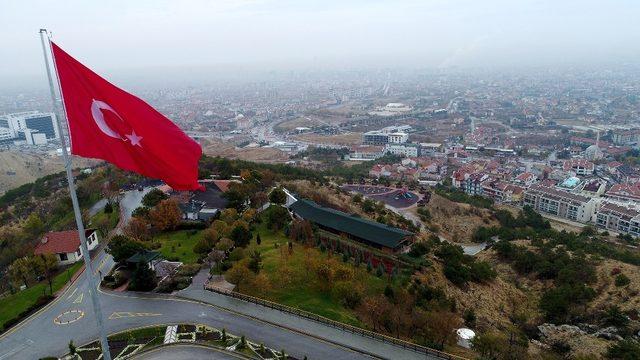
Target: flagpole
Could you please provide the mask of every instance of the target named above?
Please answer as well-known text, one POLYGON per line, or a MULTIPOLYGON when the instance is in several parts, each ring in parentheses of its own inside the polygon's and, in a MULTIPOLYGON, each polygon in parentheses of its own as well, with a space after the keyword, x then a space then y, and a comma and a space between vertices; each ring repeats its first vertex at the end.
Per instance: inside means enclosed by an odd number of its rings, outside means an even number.
MULTIPOLYGON (((45 64, 47 72, 54 112, 56 117, 58 130, 66 172, 69 190, 72 202, 75 218, 80 240, 80 244, 85 266, 85 275, 89 282, 89 290, 96 319, 103 356, 103 360, 111 360, 108 342, 103 322, 103 317, 99 299, 97 295, 97 286, 91 262, 90 254, 87 245, 85 230, 77 197, 72 169, 71 157, 68 153, 61 119, 66 113, 63 102, 61 111, 56 98, 53 78, 47 55, 47 48, 45 44, 45 35, 49 32, 45 29, 39 29, 45 64)), ((51 49, 51 44, 50 39, 47 35, 49 49, 51 49)), ((52 61, 55 61, 53 53, 52 54, 52 61)), ((62 98, 62 92, 60 86, 59 89, 62 98)), ((60 85, 58 78, 58 86, 60 85)))

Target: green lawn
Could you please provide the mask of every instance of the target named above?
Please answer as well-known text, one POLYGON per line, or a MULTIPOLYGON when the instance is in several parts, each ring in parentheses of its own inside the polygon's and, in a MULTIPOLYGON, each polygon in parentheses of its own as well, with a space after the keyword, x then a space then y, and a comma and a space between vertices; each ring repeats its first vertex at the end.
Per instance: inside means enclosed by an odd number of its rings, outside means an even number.
MULTIPOLYGON (((95 226, 95 224, 99 224, 104 218, 108 219, 109 231, 117 226, 119 219, 120 212, 118 205, 114 205, 112 213, 106 213, 102 210, 100 211, 92 217, 90 223, 87 227, 95 226)), ((99 234, 104 236, 107 234, 99 234)))
MULTIPOLYGON (((43 281, 15 294, 0 299, 0 324, 4 326, 5 322, 13 318, 14 318, 34 304, 39 297, 49 293, 49 286, 47 282, 43 281)), ((53 289, 54 293, 62 288, 68 281, 70 276, 72 276, 81 266, 84 262, 77 262, 66 270, 57 275, 54 279, 53 284, 53 289)))
MULTIPOLYGON (((355 315, 354 311, 341 305, 329 292, 322 291, 304 279, 305 267, 303 246, 295 243, 293 254, 288 258, 287 263, 291 270, 291 281, 285 284, 280 280, 279 269, 282 263, 280 252, 280 247, 286 252, 287 239, 282 232, 274 232, 266 228, 265 224, 259 224, 253 234, 259 233, 261 238, 261 245, 256 245, 255 240, 255 234, 251 242, 250 248, 259 250, 263 258, 262 273, 266 274, 273 284, 267 292, 262 289, 244 288, 241 292, 307 311, 338 321, 358 326, 363 326, 355 315)), ((359 268, 355 268, 355 281, 364 284, 366 294, 380 294, 384 289, 386 282, 385 278, 379 278, 367 272, 362 264, 359 268)), ((314 248, 309 250, 312 256, 328 256, 314 248)))
POLYGON ((202 231, 195 232, 192 230, 183 230, 171 232, 163 233, 155 237, 154 241, 160 242, 161 246, 159 250, 165 259, 176 259, 186 264, 191 263, 196 263, 199 257, 199 255, 193 252, 193 246, 202 238, 202 231))

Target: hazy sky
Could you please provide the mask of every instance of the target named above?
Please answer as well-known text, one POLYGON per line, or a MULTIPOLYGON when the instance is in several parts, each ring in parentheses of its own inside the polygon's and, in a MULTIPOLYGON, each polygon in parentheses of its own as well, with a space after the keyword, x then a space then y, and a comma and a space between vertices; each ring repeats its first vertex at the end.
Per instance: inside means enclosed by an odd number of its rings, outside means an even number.
POLYGON ((231 64, 254 64, 277 67, 302 64, 309 67, 351 65, 440 67, 459 66, 546 65, 573 63, 592 63, 640 60, 640 1, 636 0, 474 0, 358 1, 180 0, 69 0, 0 0, 0 79, 18 76, 38 76, 44 72, 37 30, 42 27, 50 29, 56 42, 76 58, 102 73, 149 67, 224 66, 231 64))

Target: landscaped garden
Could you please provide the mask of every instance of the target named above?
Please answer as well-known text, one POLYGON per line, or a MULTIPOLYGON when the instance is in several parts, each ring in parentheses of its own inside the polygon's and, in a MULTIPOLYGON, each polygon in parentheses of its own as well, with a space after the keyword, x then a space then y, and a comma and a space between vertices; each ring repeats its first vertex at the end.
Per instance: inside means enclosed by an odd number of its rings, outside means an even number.
POLYGON ((233 250, 236 254, 242 252, 241 256, 230 257, 232 267, 226 271, 225 278, 236 285, 236 291, 276 302, 320 315, 338 321, 354 325, 363 325, 356 315, 356 309, 365 298, 383 293, 387 286, 392 287, 406 280, 406 276, 393 276, 379 272, 369 264, 361 263, 355 265, 355 259, 349 258, 323 247, 316 248, 313 239, 306 242, 295 242, 286 236, 284 230, 270 228, 269 209, 257 220, 253 227, 255 235, 248 246, 241 251, 233 250), (256 253, 260 254, 260 266, 256 268, 256 253))
MULTIPOLYGON (((225 329, 218 329, 203 325, 179 324, 181 325, 156 326, 132 330, 108 336, 109 347, 112 358, 117 359, 122 359, 154 349, 164 344, 195 344, 231 352, 242 358, 265 359, 287 359, 296 360, 297 358, 287 354, 286 350, 282 349, 276 350, 267 347, 263 344, 253 342, 240 335, 229 334, 225 329)), ((69 346, 69 355, 73 358, 85 360, 96 360, 101 358, 102 351, 98 340, 91 343, 77 347, 70 341, 69 346)))
POLYGON ((154 241, 160 244, 158 250, 165 259, 172 261, 179 261, 188 264, 196 263, 200 255, 195 253, 193 250, 195 245, 202 237, 202 231, 194 230, 180 230, 160 234, 154 238, 154 241))

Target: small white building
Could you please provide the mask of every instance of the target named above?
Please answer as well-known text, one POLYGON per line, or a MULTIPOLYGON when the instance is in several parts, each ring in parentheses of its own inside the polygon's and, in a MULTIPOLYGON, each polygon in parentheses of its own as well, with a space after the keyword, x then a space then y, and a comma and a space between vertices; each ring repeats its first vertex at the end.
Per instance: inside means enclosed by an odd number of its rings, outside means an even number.
POLYGON ((401 144, 387 144, 385 148, 385 152, 397 155, 402 155, 408 157, 416 157, 420 156, 420 149, 419 145, 410 143, 405 143, 401 144))
MULTIPOLYGON (((83 254, 80 245, 80 238, 77 230, 67 230, 69 231, 51 232, 45 234, 36 247, 34 251, 35 255, 46 254, 53 254, 57 256, 60 265, 65 265, 72 264, 82 259, 83 254)), ((95 229, 86 229, 85 234, 89 251, 95 249, 99 242, 98 233, 95 229)))

